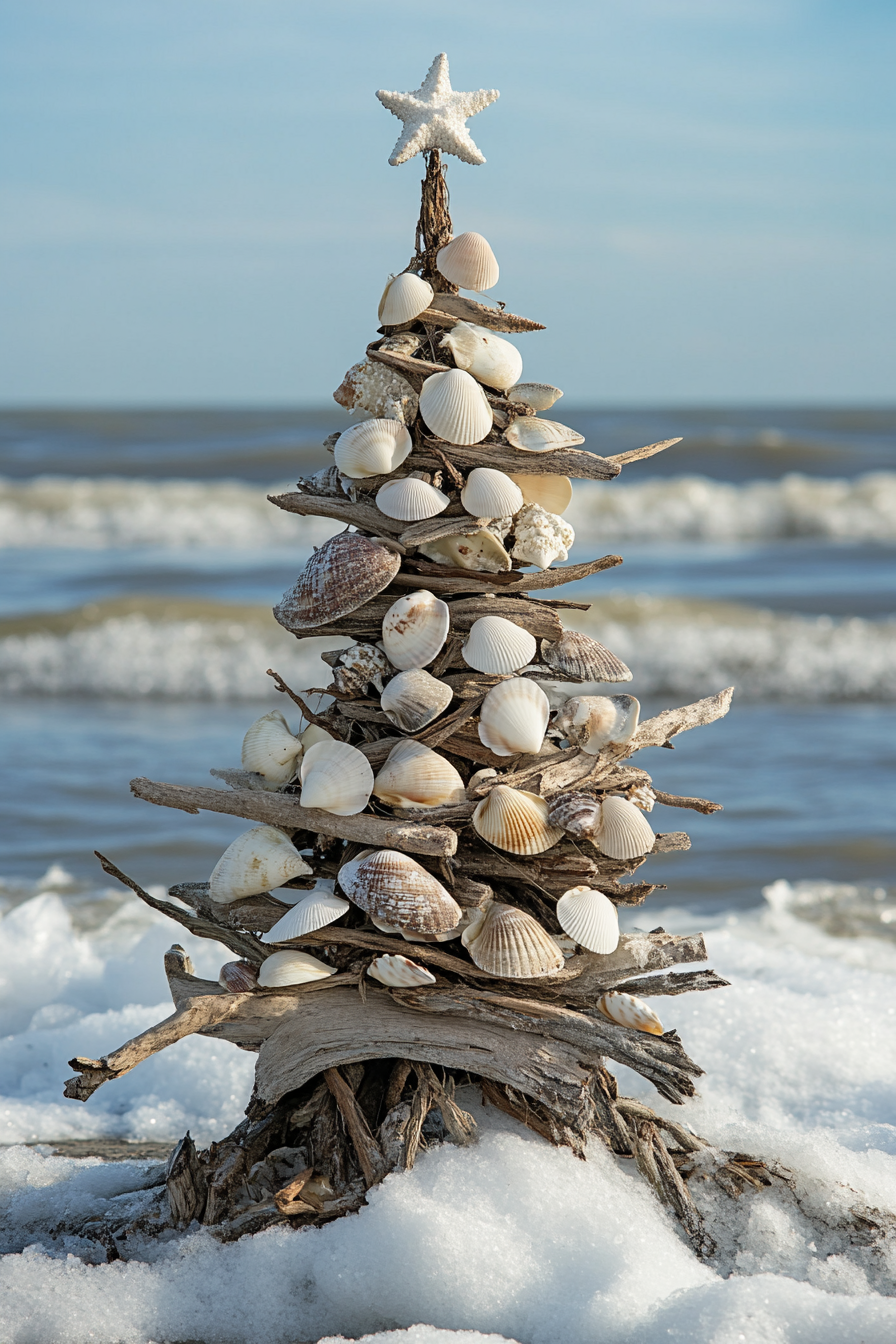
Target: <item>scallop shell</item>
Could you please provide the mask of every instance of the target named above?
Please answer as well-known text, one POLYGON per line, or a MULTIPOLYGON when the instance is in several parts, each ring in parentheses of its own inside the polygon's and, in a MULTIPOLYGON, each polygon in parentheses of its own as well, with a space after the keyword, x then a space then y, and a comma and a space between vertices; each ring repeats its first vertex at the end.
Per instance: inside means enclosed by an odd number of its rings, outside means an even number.
POLYGON ((257 968, 248 961, 241 960, 223 964, 219 973, 218 980, 219 985, 231 993, 239 993, 252 992, 257 988, 258 980, 257 968))
POLYGON ((578 696, 570 698, 559 712, 553 726, 565 735, 571 745, 577 746, 588 755, 596 755, 609 744, 622 744, 631 740, 637 730, 640 707, 637 698, 627 695, 610 696, 578 696))
POLYGON ((537 504, 547 511, 561 516, 572 500, 572 484, 569 478, 551 473, 537 474, 522 474, 512 473, 509 478, 520 488, 525 504, 537 504))
POLYGON ((581 946, 594 953, 607 954, 615 951, 619 941, 619 922, 616 907, 602 892, 584 886, 569 889, 557 902, 556 912, 561 928, 581 946))
POLYGON ((590 794, 572 792, 558 795, 551 803, 549 809, 549 821, 551 825, 559 827, 577 839, 593 840, 599 827, 601 803, 599 799, 590 794))
POLYGON ((552 385, 537 383, 518 383, 507 391, 507 398, 512 402, 523 402, 537 412, 545 411, 551 408, 564 394, 561 390, 552 385))
POLYGON ((536 652, 536 641, 532 635, 521 627, 502 617, 490 615, 475 620, 462 649, 464 661, 475 670, 492 675, 501 675, 517 671, 531 662, 536 652))
POLYGON ((341 651, 333 669, 333 682, 339 692, 349 695, 362 693, 370 684, 381 694, 384 680, 391 674, 392 668, 386 655, 375 645, 363 642, 358 642, 341 651))
POLYGON ((343 890, 356 905, 370 915, 375 915, 401 930, 424 933, 439 933, 454 929, 462 921, 463 911, 440 882, 410 856, 399 851, 384 849, 344 864, 339 872, 339 882, 343 890))
POLYGON ((303 749, 301 741, 291 733, 283 714, 274 710, 256 720, 246 732, 242 745, 241 762, 244 769, 261 775, 271 783, 279 787, 289 783, 295 775, 303 749))
POLYGON ((410 739, 398 743, 392 750, 375 779, 373 793, 380 801, 390 806, 402 808, 429 808, 466 801, 465 785, 457 770, 444 756, 420 743, 410 739))
POLYGON ((311 875, 312 870, 283 831, 272 826, 262 825, 242 833, 225 851, 212 871, 209 887, 210 899, 220 903, 229 903, 278 888, 295 877, 311 875))
POLYGON ((660 1019, 648 1004, 636 996, 616 991, 611 991, 602 996, 597 1003, 598 1009, 608 1018, 618 1024, 654 1035, 663 1035, 663 1028, 660 1019))
POLYGON ((394 667, 402 671, 423 667, 432 662, 445 644, 450 625, 450 614, 448 605, 426 590, 417 590, 399 598, 388 610, 382 623, 382 642, 389 660, 394 667))
POLYGON ((359 479, 392 473, 412 451, 412 440, 405 426, 396 419, 371 419, 350 427, 341 434, 334 447, 335 462, 341 473, 353 479, 359 479))
POLYGON ((263 961, 258 974, 258 986, 265 988, 272 988, 305 983, 327 978, 335 974, 335 969, 307 953, 292 949, 286 949, 274 953, 263 961))
POLYGON ((450 503, 449 496, 415 475, 384 483, 377 492, 376 503, 381 512, 390 518, 409 522, 420 521, 439 515, 450 503))
POLYGON ((325 543, 314 552, 293 587, 285 593, 275 611, 278 621, 289 630, 310 629, 328 624, 354 611, 388 586, 400 567, 402 557, 386 547, 356 533, 341 533, 325 543))
POLYGON ((497 283, 499 276, 499 267, 491 247, 483 236, 474 232, 466 232, 454 238, 438 252, 436 262, 438 270, 449 282, 462 288, 480 292, 490 289, 497 283))
POLYGON ((476 807, 472 820, 474 829, 486 841, 504 851, 516 854, 533 856, 545 852, 562 839, 563 831, 548 822, 548 804, 539 795, 498 784, 476 807))
POLYGON ((530 417, 519 417, 505 430, 505 438, 508 443, 522 450, 530 452, 543 452, 563 447, 568 448, 585 442, 584 437, 573 430, 557 422, 530 417))
POLYGON ((418 545, 418 550, 427 558, 435 562, 474 571, 494 573, 505 572, 511 570, 511 559, 501 542, 488 528, 470 535, 446 537, 418 545))
POLYGON ((451 444, 472 445, 481 442, 492 428, 493 414, 482 388, 470 374, 460 369, 451 369, 445 372, 430 375, 424 382, 419 396, 420 414, 432 433, 451 444))
POLYGON ((409 959, 400 955, 384 954, 374 959, 367 969, 367 975, 385 985, 391 987, 400 988, 415 987, 422 984, 436 984, 436 978, 428 970, 409 959))
POLYGON ((328 742, 319 742, 305 751, 300 770, 302 808, 318 808, 338 816, 357 815, 367 806, 373 786, 373 772, 368 760, 361 751, 347 743, 333 739, 328 742))
POLYGON ((496 976, 515 979, 531 979, 553 974, 563 968, 564 958, 556 943, 531 915, 512 906, 491 902, 481 918, 472 922, 462 936, 463 942, 476 966, 496 976))
POLYGON ((626 665, 600 643, 588 636, 568 629, 557 642, 542 641, 541 650, 543 660, 551 667, 582 681, 609 682, 623 682, 632 680, 632 674, 626 665))
POLYGON ((512 678, 489 689, 481 708, 478 729, 480 741, 496 755, 509 756, 520 752, 537 753, 541 747, 547 727, 550 709, 547 698, 537 684, 524 678, 512 678))
POLYGON ((504 391, 518 379, 522 371, 523 362, 520 353, 512 343, 496 335, 494 331, 471 323, 461 321, 443 335, 440 344, 451 351, 457 367, 470 373, 480 382, 491 388, 504 391))
POLYGON ((379 304, 378 315, 381 323, 387 327, 400 325, 412 321, 431 304, 433 297, 433 289, 429 283, 411 272, 404 272, 389 279, 379 304))
POLYGON ((272 928, 262 935, 261 941, 265 943, 287 942, 329 925, 351 909, 348 903, 324 888, 312 890, 290 908, 272 928))
POLYGON ((380 707, 392 723, 406 733, 416 733, 436 719, 449 705, 453 697, 452 688, 422 669, 411 669, 400 673, 389 682, 380 698, 380 707))
POLYGON ((643 856, 652 850, 655 840, 654 834, 649 824, 638 808, 626 799, 615 795, 606 795, 602 801, 600 823, 595 842, 603 854, 612 858, 628 860, 643 856))
POLYGON ((475 518, 497 518, 516 514, 523 506, 523 498, 521 490, 505 473, 489 467, 478 467, 471 471, 461 492, 461 502, 465 510, 475 518))

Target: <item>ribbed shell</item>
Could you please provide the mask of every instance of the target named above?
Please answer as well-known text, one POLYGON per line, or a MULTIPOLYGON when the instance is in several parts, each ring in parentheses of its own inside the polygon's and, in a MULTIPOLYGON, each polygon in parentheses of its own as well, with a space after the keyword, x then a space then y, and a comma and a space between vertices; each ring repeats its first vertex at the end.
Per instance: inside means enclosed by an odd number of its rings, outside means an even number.
POLYGON ((265 943, 287 942, 326 926, 344 915, 350 908, 349 903, 325 890, 312 890, 290 908, 272 928, 262 935, 261 941, 265 943))
POLYGON ((511 559, 500 540, 486 528, 471 535, 439 538, 431 542, 419 544, 418 550, 427 558, 435 562, 474 571, 494 573, 505 572, 511 569, 511 559))
POLYGON ((277 888, 297 876, 309 875, 312 870, 283 831, 274 827, 262 825, 242 833, 224 852, 211 874, 209 892, 211 899, 220 903, 230 903, 277 888))
POLYGON ((654 1035, 663 1035, 663 1027, 660 1019, 651 1007, 643 1000, 635 996, 620 992, 612 991, 599 998, 597 1005, 600 1011, 611 1020, 618 1024, 654 1035))
POLYGON ((453 697, 452 688, 422 669, 410 669, 400 673, 390 681, 381 695, 380 706, 392 723, 406 733, 416 733, 433 721, 447 708, 453 697))
POLYGON ((561 928, 581 946, 594 953, 609 954, 616 949, 619 939, 619 923, 616 907, 602 892, 580 885, 567 891, 557 902, 556 912, 561 928))
POLYGON ((467 232, 456 237, 438 252, 436 261, 438 270, 446 279, 462 288, 480 292, 490 289, 497 283, 499 276, 499 267, 493 251, 485 238, 476 232, 467 232))
POLYGON ((556 642, 542 641, 541 650, 543 659, 550 667, 567 674, 580 681, 611 682, 623 682, 632 680, 632 674, 627 666, 599 642, 584 634, 569 629, 556 642))
POLYGON ((460 322, 442 336, 441 344, 452 352, 457 367, 469 372, 480 382, 491 388, 504 391, 520 377, 523 365, 522 357, 516 347, 510 342, 497 336, 495 332, 472 323, 460 322))
POLYGON ((449 497, 432 485, 414 476, 384 483, 377 492, 376 503, 381 512, 390 518, 409 522, 425 520, 442 512, 450 502, 449 497))
POLYGON ((522 474, 512 473, 509 478, 520 488, 525 504, 536 504, 551 513, 561 516, 570 503, 572 498, 572 484, 569 478, 551 473, 537 474, 522 474))
POLYGON ((505 852, 531 856, 546 852, 562 838, 563 830, 549 824, 547 803, 539 795, 499 784, 480 802, 474 812, 472 820, 474 828, 482 838, 505 852))
POLYGON ((601 819, 597 837, 597 844, 603 854, 609 857, 625 860, 641 857, 652 850, 655 840, 655 835, 643 814, 630 801, 615 795, 604 797, 601 808, 601 819))
POLYGON ((347 743, 333 739, 328 742, 318 742, 305 752, 300 770, 301 788, 301 806, 309 808, 319 808, 335 815, 345 816, 358 814, 367 806, 373 786, 373 772, 368 760, 361 751, 347 743))
POLYGON ((466 798, 464 783, 457 770, 444 756, 420 743, 410 739, 396 744, 375 779, 373 793, 382 803, 399 808, 426 808, 464 802, 466 798))
POLYGON ((241 960, 223 964, 219 973, 218 982, 221 987, 232 993, 239 993, 252 992, 257 988, 258 980, 257 968, 253 964, 246 961, 241 960))
POLYGON ((454 929, 461 921, 463 912, 441 883, 409 855, 393 850, 380 850, 344 864, 339 873, 340 886, 353 902, 370 915, 375 915, 401 930, 424 933, 439 933, 454 929))
POLYGON ((385 326, 396 326, 412 321, 429 306, 433 297, 433 290, 429 283, 411 272, 405 272, 390 278, 383 293, 379 306, 378 315, 381 323, 385 326))
POLYGON ((307 953, 292 949, 285 949, 272 954, 263 962, 258 975, 258 986, 265 988, 272 988, 305 983, 330 977, 336 973, 334 969, 307 953))
POLYGON ((342 533, 330 539, 314 552, 293 587, 285 593, 275 610, 277 620, 289 630, 304 630, 326 625, 358 609, 387 586, 400 568, 401 556, 366 537, 353 533, 342 533))
POLYGON ((291 733, 283 714, 275 710, 256 720, 246 732, 242 745, 241 762, 244 769, 261 775, 271 783, 280 787, 290 782, 296 773, 297 763, 303 749, 301 741, 291 733))
POLYGON ((509 389, 506 395, 511 402, 521 402, 528 405, 538 412, 550 409, 564 394, 561 390, 552 385, 537 383, 519 383, 509 389))
POLYGON ((420 413, 431 432, 449 443, 460 445, 472 445, 481 442, 491 430, 493 422, 492 410, 481 387, 471 375, 459 369, 451 369, 445 372, 430 375, 423 384, 419 398, 420 413))
POLYGON ((565 735, 571 744, 579 747, 587 754, 596 755, 609 744, 622 744, 631 740, 637 730, 640 706, 637 698, 627 695, 611 696, 581 696, 570 698, 558 714, 553 726, 565 735))
POLYGON ((335 464, 344 475, 354 479, 362 479, 372 476, 389 474, 397 468, 411 452, 413 444, 408 430, 398 419, 376 418, 352 426, 341 434, 334 447, 335 464))
POLYGON ((394 667, 402 671, 414 668, 422 668, 433 661, 444 645, 450 626, 450 614, 448 605, 426 590, 417 590, 398 599, 388 610, 382 624, 382 641, 389 660, 394 667))
POLYGON ((547 698, 537 684, 524 678, 512 678, 489 689, 481 708, 478 729, 480 741, 496 755, 509 756, 520 752, 537 753, 542 745, 549 718, 550 708, 547 698))
POLYGON ((575 838, 593 840, 600 823, 600 800, 589 794, 571 792, 557 796, 551 803, 549 809, 549 820, 552 825, 559 827, 575 838))
POLYGON ((571 429, 557 422, 530 417, 519 417, 505 431, 506 441, 524 451, 535 452, 543 452, 562 447, 571 447, 585 442, 584 437, 571 429))
POLYGON ((462 649, 462 655, 467 665, 481 672, 493 675, 501 675, 517 671, 531 662, 535 655, 537 646, 536 641, 530 633, 506 619, 498 616, 490 615, 477 619, 473 624, 462 649))
POLYGON ((403 988, 413 987, 423 984, 436 984, 436 979, 428 970, 409 959, 400 955, 384 954, 374 959, 367 969, 367 975, 388 987, 403 988))
POLYGON ((518 485, 506 474, 493 468, 479 467, 471 471, 461 492, 461 502, 466 511, 474 518, 497 518, 515 514, 523 505, 523 495, 518 485))
POLYGON ((564 958, 556 943, 531 915, 514 907, 492 901, 480 921, 472 923, 462 937, 475 965, 493 975, 513 979, 532 979, 554 974, 563 968, 564 958))

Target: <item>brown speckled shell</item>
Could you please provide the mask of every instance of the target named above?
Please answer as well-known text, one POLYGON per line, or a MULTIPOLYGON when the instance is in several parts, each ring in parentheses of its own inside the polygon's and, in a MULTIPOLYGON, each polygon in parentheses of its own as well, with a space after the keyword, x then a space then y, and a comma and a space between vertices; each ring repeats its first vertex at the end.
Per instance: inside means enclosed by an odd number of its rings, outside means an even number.
POLYGON ((240 960, 224 964, 219 972, 218 983, 231 993, 253 992, 258 986, 258 980, 257 967, 246 961, 240 960))
POLYGON ((388 586, 401 566, 401 556, 360 534, 343 533, 329 540, 313 554, 291 590, 286 592, 274 612, 279 623, 291 631, 309 629, 325 625, 353 612, 388 586))
POLYGON ((592 795, 573 792, 559 795, 549 804, 549 824, 560 828, 575 838, 591 840, 596 834, 600 819, 600 801, 592 795))

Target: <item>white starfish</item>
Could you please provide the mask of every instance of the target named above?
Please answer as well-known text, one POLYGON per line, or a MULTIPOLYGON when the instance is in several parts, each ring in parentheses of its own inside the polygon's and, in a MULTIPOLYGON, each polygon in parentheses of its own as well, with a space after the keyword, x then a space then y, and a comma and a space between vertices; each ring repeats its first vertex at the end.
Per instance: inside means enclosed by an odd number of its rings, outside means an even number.
POLYGON ((472 164, 482 164, 486 160, 475 144, 465 124, 466 120, 498 99, 500 93, 495 90, 481 90, 474 92, 458 92, 451 89, 447 55, 442 53, 435 58, 420 88, 414 92, 403 93, 378 90, 376 96, 387 109, 402 120, 404 126, 388 163, 398 165, 425 150, 440 149, 472 164))

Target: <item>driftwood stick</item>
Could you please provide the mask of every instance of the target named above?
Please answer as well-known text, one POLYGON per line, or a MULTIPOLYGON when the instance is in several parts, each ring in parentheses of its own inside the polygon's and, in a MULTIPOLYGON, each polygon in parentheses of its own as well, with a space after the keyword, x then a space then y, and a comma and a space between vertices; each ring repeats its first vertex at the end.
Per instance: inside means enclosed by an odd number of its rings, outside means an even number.
POLYGON ((684 731, 711 723, 727 714, 735 688, 731 686, 714 695, 680 708, 667 710, 641 724, 633 739, 625 747, 626 754, 651 746, 663 746, 674 736, 684 731))
MULTIPOLYGON (((439 593, 489 593, 498 590, 503 593, 526 593, 545 590, 576 581, 622 564, 622 558, 616 555, 608 555, 587 563, 572 565, 521 575, 514 571, 485 578, 473 572, 467 577, 459 576, 456 571, 443 576, 427 567, 425 574, 402 571, 393 578, 393 586, 416 588, 423 584, 431 591, 439 593)), ((580 604, 586 609, 591 604, 580 604)))
POLYGON ((650 457, 682 441, 681 436, 609 456, 607 460, 621 467, 635 461, 650 457))
POLYGON ((328 496, 311 495, 297 492, 288 492, 278 495, 267 495, 268 502, 285 511, 300 515, 324 517, 349 524, 374 535, 397 536, 406 525, 383 514, 374 504, 354 503, 347 499, 341 500, 328 496))
POLYGON ((425 324, 441 326, 453 326, 460 320, 501 332, 518 332, 545 330, 543 324, 486 305, 457 294, 439 293, 434 298, 429 308, 421 314, 419 320, 425 324))
POLYGON ((330 1068, 324 1071, 324 1079, 336 1102, 352 1141, 368 1188, 378 1183, 386 1173, 382 1152, 371 1132, 353 1091, 346 1082, 338 1068, 330 1068))
POLYGON ((702 970, 679 973, 659 974, 617 983, 614 987, 617 992, 642 996, 677 995, 688 992, 709 990, 717 988, 729 987, 730 983, 719 976, 712 970, 702 970))
POLYGON ((455 465, 465 470, 478 466, 487 465, 509 473, 538 474, 557 474, 579 479, 610 480, 620 473, 619 464, 580 448, 560 448, 541 453, 530 453, 507 444, 487 442, 471 447, 460 447, 441 440, 426 439, 422 453, 413 452, 402 466, 413 470, 424 469, 424 464, 435 460, 426 458, 426 448, 435 448, 447 454, 455 465))
POLYGON ((266 674, 273 679, 279 692, 287 694, 300 709, 302 713, 309 723, 324 727, 327 731, 332 731, 332 721, 312 711, 302 698, 288 686, 279 674, 269 668, 266 674))
POLYGON ((710 815, 722 810, 724 805, 696 797, 677 796, 653 789, 657 801, 663 805, 694 810, 703 814, 710 815))

